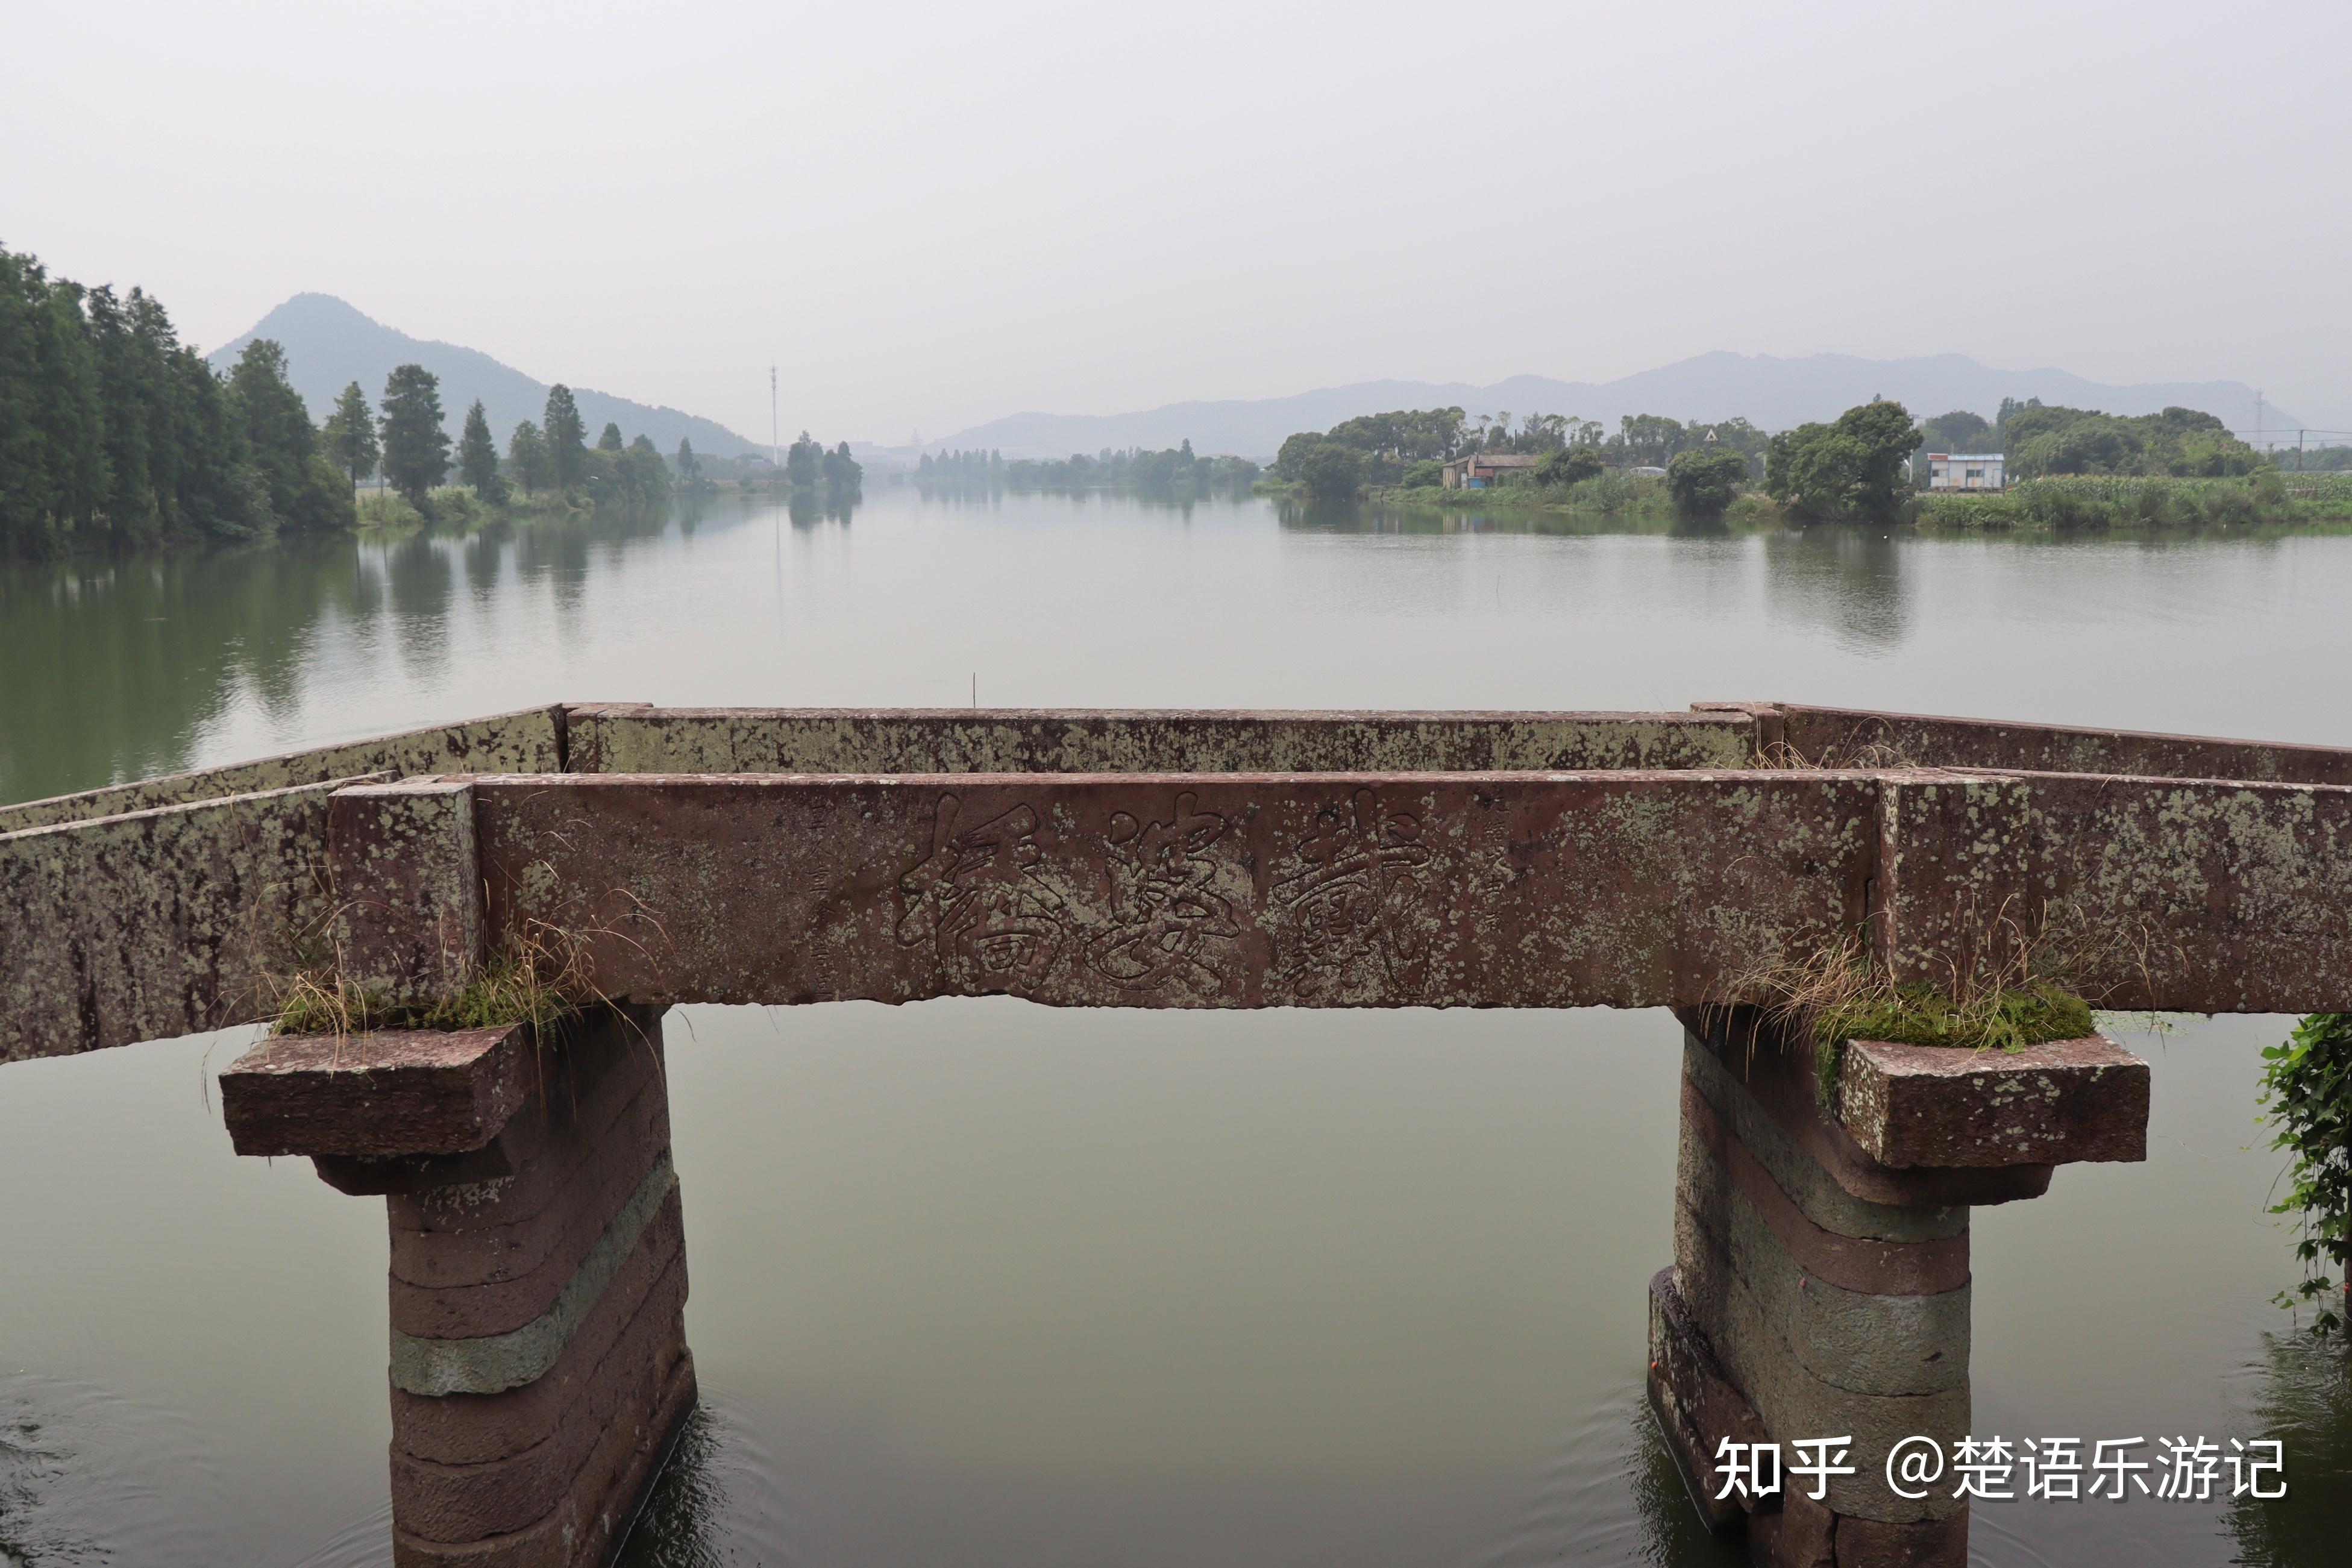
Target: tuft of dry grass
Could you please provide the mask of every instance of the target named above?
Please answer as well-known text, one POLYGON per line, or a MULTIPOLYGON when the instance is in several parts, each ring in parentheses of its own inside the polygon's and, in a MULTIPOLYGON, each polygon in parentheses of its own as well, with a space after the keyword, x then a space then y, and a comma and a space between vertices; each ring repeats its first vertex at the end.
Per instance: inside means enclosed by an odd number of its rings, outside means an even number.
POLYGON ((359 985, 342 975, 339 952, 271 982, 272 1035, 330 1034, 341 1037, 386 1028, 461 1030, 526 1023, 543 1027, 577 1015, 590 1005, 610 1000, 594 985, 583 935, 543 921, 525 921, 499 953, 474 968, 456 993, 426 1002, 399 1002, 359 985))
POLYGON ((1851 752, 1828 752, 1811 759, 1785 740, 1759 746, 1749 765, 1756 768, 1772 770, 1849 770, 1912 769, 1924 765, 1891 743, 1871 742, 1855 747, 1851 752))
POLYGON ((1833 1103, 1844 1044, 1857 1038, 1949 1048, 2019 1050, 2032 1045, 2085 1037, 2096 1031, 2093 1005, 2076 988, 2105 944, 2082 942, 2074 922, 2047 917, 2030 932, 2004 914, 1992 921, 1975 952, 1954 963, 1944 985, 1901 980, 1860 934, 1805 957, 1759 965, 1730 984, 1724 1005, 1756 1007, 1767 1023, 1813 1044, 1818 1089, 1824 1103, 1833 1103))

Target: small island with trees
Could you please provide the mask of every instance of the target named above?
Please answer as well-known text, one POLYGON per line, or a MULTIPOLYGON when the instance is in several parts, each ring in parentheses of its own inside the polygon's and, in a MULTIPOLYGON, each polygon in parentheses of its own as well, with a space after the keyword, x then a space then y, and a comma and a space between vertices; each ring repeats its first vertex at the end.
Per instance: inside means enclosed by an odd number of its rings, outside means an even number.
POLYGON ((2352 475, 2281 471, 2273 457, 2235 437, 2214 415, 2181 407, 2134 417, 2005 399, 1994 420, 1959 410, 1916 424, 1901 403, 1879 398, 1822 421, 1768 435, 1746 419, 1685 423, 1655 415, 1626 416, 1613 433, 1598 423, 1553 415, 1468 416, 1461 407, 1378 413, 1286 438, 1262 490, 1326 503, 1363 499, 1393 505, 1765 521, 1896 522, 1963 529, 2106 527, 2130 523, 2269 523, 2352 518, 2352 475), (2005 451, 2011 485, 1994 491, 1928 490, 1923 452, 1931 444, 1942 451, 2005 451))

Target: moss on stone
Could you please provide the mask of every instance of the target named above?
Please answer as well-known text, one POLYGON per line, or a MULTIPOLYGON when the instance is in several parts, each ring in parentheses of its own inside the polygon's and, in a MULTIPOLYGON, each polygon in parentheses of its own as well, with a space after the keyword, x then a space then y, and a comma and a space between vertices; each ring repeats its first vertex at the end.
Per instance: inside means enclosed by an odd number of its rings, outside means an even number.
POLYGON ((1889 985, 1870 989, 1816 1010, 1811 1019, 1822 1102, 1834 1105, 1838 1073, 1845 1042, 1859 1038, 1924 1047, 2013 1051, 2053 1041, 2084 1038, 2096 1032, 2092 1009, 2085 1000, 2052 981, 2037 979, 2015 988, 1990 989, 1958 1001, 1920 984, 1889 985))

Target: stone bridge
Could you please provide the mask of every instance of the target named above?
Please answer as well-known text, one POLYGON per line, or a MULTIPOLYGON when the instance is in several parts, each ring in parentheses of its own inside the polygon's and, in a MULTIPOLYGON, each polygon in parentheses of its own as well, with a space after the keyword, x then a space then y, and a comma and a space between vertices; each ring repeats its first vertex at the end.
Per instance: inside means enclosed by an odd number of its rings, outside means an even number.
POLYGON ((2195 1012, 2352 1010, 2352 751, 1756 703, 1709 703, 1681 713, 1305 713, 661 709, 639 704, 562 705, 0 809, 0 1063, 275 1018, 298 984, 417 1016, 503 971, 550 980, 581 1007, 560 1025, 277 1036, 223 1073, 223 1107, 240 1153, 310 1155, 331 1185, 388 1204, 395 1556, 404 1564, 595 1563, 614 1549, 693 1400, 680 1195, 669 1148, 660 1015, 672 1003, 786 1004, 1003 994, 1059 1006, 1671 1006, 1686 1025, 1674 1265, 1651 1283, 1652 1405, 1701 1512, 1767 1563, 1964 1563, 1964 1505, 1898 1494, 1877 1467, 1896 1436, 1968 1431, 1969 1207, 2037 1196, 2059 1163, 2144 1157, 2148 1068, 2100 1037, 2000 1054, 1848 1042, 1834 1092, 1817 1092, 1811 1047, 1734 1003, 1769 969, 1858 945, 1898 979, 1943 989, 2063 942, 2071 983, 2103 1007, 2195 1012), (1845 1436, 1857 1471, 1809 1491, 1720 1499, 1719 1443, 1845 1436))

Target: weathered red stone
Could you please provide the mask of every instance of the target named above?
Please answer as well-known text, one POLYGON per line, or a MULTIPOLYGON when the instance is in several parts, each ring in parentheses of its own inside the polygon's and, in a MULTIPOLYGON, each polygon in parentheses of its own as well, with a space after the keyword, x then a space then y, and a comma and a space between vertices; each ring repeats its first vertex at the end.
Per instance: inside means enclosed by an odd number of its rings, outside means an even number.
POLYGON ((1709 1528, 1719 1531, 1737 1528, 1748 1509, 1778 1507, 1776 1499, 1759 1500, 1744 1492, 1727 1498, 1715 1456, 1723 1438, 1748 1444, 1769 1440, 1759 1417, 1730 1381, 1680 1295, 1671 1267, 1652 1278, 1649 1294, 1649 1371, 1646 1383, 1649 1402, 1693 1504, 1709 1528))
POLYGON ((610 1356, 648 1356, 680 1322, 688 1283, 686 1262, 676 1228, 657 1223, 647 1235, 566 1345, 553 1367, 537 1381, 500 1394, 417 1396, 393 1384, 390 1393, 394 1450, 417 1458, 447 1465, 481 1464, 512 1456, 546 1440, 610 1356))
POLYGON ((332 910, 326 852, 326 816, 338 784, 327 783, 149 810, 0 835, 0 1064, 226 1027, 260 1016, 273 1004, 272 979, 296 970, 299 946, 319 932, 332 910))
POLYGON ((2352 1006, 2352 786, 2044 773, 1916 772, 1878 774, 1882 838, 1874 892, 1874 937, 1896 979, 1949 990, 1953 979, 2016 963, 2028 942, 2065 963, 2072 985, 2099 1007, 2210 1012, 2301 1012, 2352 1006))
POLYGON ((1835 1536, 1843 1519, 1822 1503, 1811 1500, 1801 1488, 1786 1489, 1780 1510, 1750 1519, 1747 1533, 1749 1560, 1758 1568, 1839 1568, 1835 1536))
POLYGON ((1147 1006, 1653 1005, 1702 994, 1767 953, 1808 954, 1859 925, 1876 835, 1874 784, 1864 777, 1749 771, 1534 775, 768 777, 601 776, 475 781, 494 930, 530 921, 580 934, 600 989, 643 1001, 782 1002, 1007 993, 1053 1004, 1147 1006))
POLYGON ((477 1179, 438 1183, 394 1194, 386 1208, 395 1230, 471 1230, 485 1223, 484 1205, 494 1199, 499 1208, 490 1224, 510 1223, 536 1215, 568 1191, 573 1173, 590 1158, 625 1115, 667 1119, 666 1096, 649 1107, 638 1103, 646 1088, 659 1085, 663 1069, 657 1010, 601 1009, 563 1025, 555 1045, 541 1049, 542 1088, 493 1142, 508 1169, 498 1173, 496 1194, 477 1189, 477 1179))
POLYGON ((657 1471, 696 1402, 697 1391, 690 1352, 683 1352, 671 1369, 656 1405, 637 1418, 614 1421, 606 1426, 563 1500, 549 1515, 522 1530, 464 1543, 438 1542, 416 1537, 395 1523, 394 1545, 394 1568, 583 1568, 604 1563, 635 1517, 636 1504, 657 1471))
POLYGON ((1714 1053, 1728 1073, 1848 1193, 1872 1202, 1915 1208, 1988 1205, 2038 1197, 2047 1191, 2053 1167, 2042 1163, 2000 1167, 1888 1167, 1869 1156, 1844 1128, 1821 1109, 1811 1042, 1795 1039, 1760 1019, 1753 1009, 1705 1007, 1676 1010, 1693 1041, 1714 1053))
POLYGON ((17 805, 0 805, 0 834, 315 784, 378 782, 421 773, 564 771, 565 708, 529 710, 120 784, 17 805))
POLYGON ((642 1419, 657 1405, 670 1370, 686 1352, 682 1333, 673 1321, 667 1337, 638 1346, 626 1338, 586 1382, 549 1433, 539 1442, 507 1458, 464 1465, 449 1465, 405 1455, 395 1443, 391 1454, 391 1492, 394 1512, 404 1531, 425 1540, 458 1542, 518 1531, 552 1512, 572 1490, 600 1436, 611 1425, 642 1419))
POLYGON ((1969 1514, 1965 1507, 1960 1512, 1942 1520, 1898 1522, 1844 1516, 1837 1518, 1835 1532, 1837 1568, 1967 1568, 1969 1559, 1968 1547, 1969 1514))
MULTIPOLYGON (((434 1290, 519 1279, 567 1255, 573 1265, 670 1142, 666 1097, 656 1089, 641 1089, 623 1115, 604 1129, 583 1158, 567 1162, 561 1186, 542 1201, 539 1181, 518 1180, 488 1189, 482 1201, 461 1217, 446 1208, 435 1214, 431 1229, 400 1223, 415 1212, 392 1216, 390 1271, 395 1285, 434 1290)), ((551 1147, 550 1163, 569 1149, 551 1147)))
POLYGON ((1693 704, 1700 711, 1740 711, 1761 719, 1763 744, 1784 746, 1790 756, 1822 767, 1909 765, 2347 785, 2352 784, 2352 750, 2105 729, 2053 726, 2001 721, 1866 711, 1785 703, 1727 704, 1693 704))
POLYGON ((1864 1152, 1888 1167, 1987 1166, 2145 1159, 2150 1090, 2149 1065, 2101 1036, 2028 1047, 2015 1051, 1956 1049, 1857 1040, 1844 1046, 1839 1076, 1840 1120, 1864 1152))
MULTIPOLYGON (((395 1276, 388 1280, 388 1312, 392 1328, 423 1339, 464 1340, 507 1333, 521 1328, 551 1310, 625 1202, 634 1194, 665 1148, 654 1150, 635 1170, 616 1162, 610 1175, 600 1170, 596 1181, 584 1180, 553 1247, 537 1267, 504 1279, 435 1288, 419 1286, 395 1276)), ((673 1192, 666 1206, 674 1208, 677 1199, 673 1192)))
POLYGON ((1682 1084, 1682 1116, 1801 1268, 1814 1277, 1840 1289, 1878 1295, 1928 1295, 1959 1288, 1969 1280, 1969 1253, 1968 1235, 1911 1243, 1838 1236, 1810 1221, 1747 1149, 1721 1123, 1698 1089, 1686 1079, 1682 1084))
POLYGON ((1753 722, 1742 715, 1692 712, 1312 711, 902 709, 860 710, 664 708, 642 704, 593 704, 570 710, 568 773, 971 773, 1462 772, 1745 766, 1754 757, 1753 722))
POLYGON ((425 776, 383 784, 355 785, 339 792, 331 803, 327 823, 328 858, 333 877, 341 977, 347 983, 396 1001, 432 1000, 461 991, 487 956, 472 789, 468 782, 425 776))
POLYGON ((325 1154, 372 1158, 457 1153, 480 1148, 498 1135, 538 1085, 538 1064, 527 1025, 454 1032, 391 1030, 351 1034, 289 1036, 265 1040, 219 1075, 224 1119, 237 1153, 248 1155, 325 1154))

